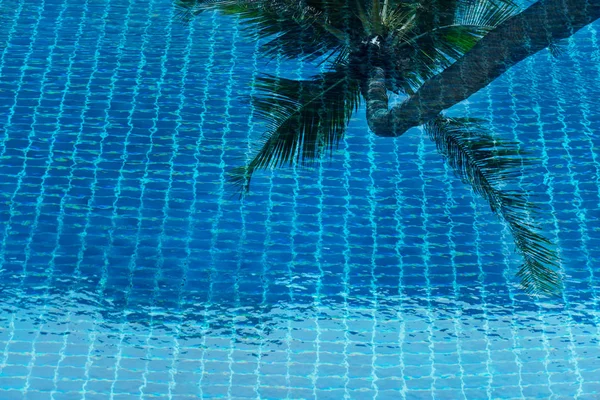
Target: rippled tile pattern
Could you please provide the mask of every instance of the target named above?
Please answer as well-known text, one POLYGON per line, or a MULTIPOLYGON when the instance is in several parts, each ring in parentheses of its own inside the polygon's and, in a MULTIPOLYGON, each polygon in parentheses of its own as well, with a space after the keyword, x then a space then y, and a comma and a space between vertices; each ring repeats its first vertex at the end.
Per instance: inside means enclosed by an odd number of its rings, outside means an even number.
POLYGON ((539 301, 520 292, 514 274, 520 263, 507 230, 446 166, 419 128, 395 140, 369 136, 363 110, 358 113, 338 151, 309 170, 296 167, 256 175, 251 196, 240 200, 227 185, 225 171, 242 164, 255 148, 264 125, 247 103, 258 72, 306 77, 313 65, 261 59, 236 18, 207 14, 187 25, 178 20, 167 0, 0 0, 0 399, 105 399, 280 398, 357 399, 600 399, 599 275, 600 249, 600 86, 600 26, 593 24, 562 45, 565 51, 556 59, 545 51, 522 63, 450 113, 486 118, 497 135, 517 141, 540 161, 526 171, 520 183, 540 206, 546 234, 557 244, 564 261, 566 288, 563 299, 539 301))

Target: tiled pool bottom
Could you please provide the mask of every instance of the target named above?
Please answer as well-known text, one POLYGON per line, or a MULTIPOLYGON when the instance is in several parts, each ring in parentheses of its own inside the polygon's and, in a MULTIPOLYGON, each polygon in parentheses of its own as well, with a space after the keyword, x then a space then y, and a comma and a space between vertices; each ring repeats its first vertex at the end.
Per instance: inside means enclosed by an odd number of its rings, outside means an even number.
POLYGON ((170 0, 0 0, 0 399, 252 398, 365 399, 600 399, 600 310, 598 302, 600 253, 600 119, 597 110, 600 47, 596 24, 565 44, 564 56, 552 58, 545 51, 516 67, 452 112, 488 120, 495 134, 521 143, 537 160, 520 183, 541 207, 540 220, 545 233, 557 246, 564 261, 565 289, 563 298, 537 302, 514 286, 519 259, 503 226, 446 167, 432 145, 417 128, 394 141, 369 136, 362 108, 333 158, 311 169, 288 169, 256 175, 251 196, 241 201, 226 190, 225 171, 245 161, 249 143, 265 129, 246 102, 258 72, 292 71, 294 76, 311 74, 307 64, 260 60, 255 44, 232 18, 208 14, 186 26, 173 17, 170 0))
POLYGON ((464 304, 462 315, 456 306, 433 301, 432 308, 421 308, 417 301, 406 300, 403 305, 391 296, 384 310, 375 313, 369 308, 319 306, 314 310, 289 307, 268 309, 256 328, 249 326, 249 307, 241 308, 236 318, 227 318, 219 311, 210 312, 214 322, 209 328, 200 321, 177 324, 180 314, 170 311, 172 322, 163 320, 150 328, 146 322, 133 322, 123 326, 120 313, 102 315, 80 298, 65 308, 64 299, 54 299, 45 307, 24 307, 11 318, 3 315, 1 399, 106 399, 173 398, 202 398, 389 399, 515 399, 520 398, 597 399, 600 392, 600 349, 596 327, 583 322, 575 323, 551 308, 539 312, 522 312, 514 315, 490 304, 485 312, 469 315, 468 305, 464 304))

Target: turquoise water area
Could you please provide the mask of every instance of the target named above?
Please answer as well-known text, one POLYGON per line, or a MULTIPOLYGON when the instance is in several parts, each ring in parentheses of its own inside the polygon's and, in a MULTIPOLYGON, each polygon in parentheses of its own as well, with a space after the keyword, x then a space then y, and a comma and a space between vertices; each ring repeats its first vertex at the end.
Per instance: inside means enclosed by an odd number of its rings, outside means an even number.
POLYGON ((515 140, 537 160, 517 182, 539 206, 544 233, 556 244, 563 261, 565 289, 561 299, 537 299, 521 292, 515 273, 521 264, 508 230, 448 168, 421 129, 413 129, 398 139, 378 138, 368 132, 363 108, 358 112, 338 150, 310 169, 296 167, 256 173, 250 195, 240 200, 228 187, 225 173, 250 157, 265 126, 248 103, 257 74, 264 72, 294 77, 308 76, 315 68, 306 63, 262 59, 236 18, 207 13, 184 25, 176 16, 169 0, 0 0, 0 399, 102 399, 281 398, 326 399, 600 399, 600 268, 600 111, 600 49, 599 24, 592 24, 563 44, 563 54, 554 58, 546 50, 526 60, 449 113, 487 119, 496 135, 515 140))

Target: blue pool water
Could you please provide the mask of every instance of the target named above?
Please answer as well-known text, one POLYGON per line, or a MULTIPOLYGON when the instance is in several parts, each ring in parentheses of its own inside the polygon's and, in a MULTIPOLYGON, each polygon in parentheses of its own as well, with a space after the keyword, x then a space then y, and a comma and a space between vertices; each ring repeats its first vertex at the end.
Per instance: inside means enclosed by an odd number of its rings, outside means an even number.
POLYGON ((227 169, 244 164, 265 126, 247 102, 259 71, 295 77, 309 75, 315 67, 305 63, 263 59, 237 19, 208 13, 185 25, 177 18, 169 0, 0 0, 0 399, 268 398, 369 399, 600 399, 600 111, 600 24, 589 25, 563 45, 564 53, 555 59, 546 50, 526 60, 449 113, 485 118, 499 136, 516 140, 538 160, 519 183, 540 207, 544 232, 557 246, 563 261, 565 288, 562 299, 538 299, 522 293, 515 274, 520 262, 508 231, 483 202, 452 174, 420 128, 394 140, 369 135, 363 108, 358 112, 337 152, 309 169, 294 167, 255 175, 251 195, 240 200, 225 182, 227 169))

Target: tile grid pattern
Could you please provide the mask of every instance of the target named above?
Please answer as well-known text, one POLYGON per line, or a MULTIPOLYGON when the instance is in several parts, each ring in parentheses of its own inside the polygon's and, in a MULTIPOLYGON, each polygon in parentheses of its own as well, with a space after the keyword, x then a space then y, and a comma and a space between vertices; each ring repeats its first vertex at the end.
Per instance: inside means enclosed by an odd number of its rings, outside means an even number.
POLYGON ((264 128, 246 103, 257 71, 311 74, 310 66, 280 60, 264 62, 235 19, 208 14, 187 26, 174 19, 168 2, 110 1, 96 2, 1 0, 3 53, 0 62, 2 148, 0 162, 2 215, 0 345, 3 350, 0 379, 2 398, 148 398, 168 394, 169 398, 399 398, 574 398, 594 398, 600 391, 596 263, 600 258, 596 225, 600 210, 596 133, 600 120, 593 110, 598 66, 584 61, 599 51, 595 24, 568 43, 566 54, 556 60, 537 55, 452 112, 488 117, 498 135, 512 136, 545 160, 523 183, 536 199, 547 199, 545 227, 556 232, 568 278, 563 306, 533 301, 512 287, 518 259, 512 252, 511 238, 482 203, 454 178, 419 129, 391 142, 369 136, 360 112, 333 158, 307 170, 297 167, 255 177, 252 195, 241 201, 228 195, 223 172, 246 159, 250 139, 264 128))

